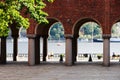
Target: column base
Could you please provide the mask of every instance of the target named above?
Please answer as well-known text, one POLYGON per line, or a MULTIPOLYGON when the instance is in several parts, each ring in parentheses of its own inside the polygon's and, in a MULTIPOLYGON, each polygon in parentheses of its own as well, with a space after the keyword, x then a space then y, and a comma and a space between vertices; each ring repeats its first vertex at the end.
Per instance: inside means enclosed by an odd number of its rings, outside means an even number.
POLYGON ((66 66, 73 66, 74 64, 75 63, 70 64, 72 63, 65 63, 66 66))
POLYGON ((108 67, 110 67, 110 63, 103 63, 103 66, 108 67))

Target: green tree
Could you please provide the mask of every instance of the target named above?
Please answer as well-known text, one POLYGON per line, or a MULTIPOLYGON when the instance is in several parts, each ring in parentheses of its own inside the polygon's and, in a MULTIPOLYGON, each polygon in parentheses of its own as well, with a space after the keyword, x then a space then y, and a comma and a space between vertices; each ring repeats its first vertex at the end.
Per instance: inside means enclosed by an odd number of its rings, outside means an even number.
POLYGON ((52 27, 51 25, 50 34, 50 39, 55 39, 56 40, 65 38, 64 37, 64 30, 62 24, 59 22, 55 23, 52 27))
POLYGON ((60 39, 60 34, 55 34, 55 39, 58 40, 60 39))
POLYGON ((84 26, 83 24, 82 30, 84 31, 84 35, 91 35, 92 33, 92 28, 90 24, 85 24, 84 26))
POLYGON ((100 37, 101 32, 102 34, 100 26, 97 24, 93 22, 88 22, 84 24, 83 25, 80 30, 79 35, 80 33, 80 38, 89 38, 89 39, 95 37, 100 37), (92 36, 93 36, 94 37, 92 37, 92 36))
POLYGON ((112 31, 112 37, 116 37, 116 38, 120 37, 120 22, 118 22, 114 24, 111 31, 112 31))
POLYGON ((95 26, 94 27, 93 35, 97 35, 101 34, 101 30, 100 26, 97 25, 95 26))
MULTIPOLYGON (((30 14, 30 17, 37 21, 38 23, 47 22, 48 22, 46 18, 47 15, 48 17, 48 14, 41 9, 45 8, 46 4, 42 1, 44 0, 1 0, 0 3, 0 36, 7 36, 9 31, 9 30, 8 26, 14 22, 18 25, 16 27, 18 28, 23 27, 27 29, 29 26, 29 20, 28 18, 24 18, 20 13, 20 10, 24 8, 28 8, 27 9, 26 13, 30 14)), ((52 2, 55 0, 48 0, 46 1, 52 2)))

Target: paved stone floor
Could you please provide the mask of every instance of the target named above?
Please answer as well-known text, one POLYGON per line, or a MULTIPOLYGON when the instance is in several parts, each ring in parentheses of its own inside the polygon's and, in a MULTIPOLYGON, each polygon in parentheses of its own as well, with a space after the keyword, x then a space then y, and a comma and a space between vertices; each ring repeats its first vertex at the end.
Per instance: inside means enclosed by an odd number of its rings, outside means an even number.
POLYGON ((0 80, 120 80, 120 64, 118 63, 112 63, 110 67, 106 67, 102 66, 103 65, 99 62, 100 63, 76 63, 76 65, 72 66, 66 66, 62 63, 54 63, 56 62, 52 63, 53 62, 49 63, 48 62, 46 63, 41 63, 40 65, 32 66, 28 66, 28 64, 24 62, 14 62, 14 63, 9 62, 5 65, 0 65, 0 80))

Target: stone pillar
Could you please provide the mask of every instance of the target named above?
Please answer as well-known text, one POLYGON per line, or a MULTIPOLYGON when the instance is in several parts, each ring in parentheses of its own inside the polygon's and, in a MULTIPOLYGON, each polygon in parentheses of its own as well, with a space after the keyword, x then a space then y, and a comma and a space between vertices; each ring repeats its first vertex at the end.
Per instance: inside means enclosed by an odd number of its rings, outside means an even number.
POLYGON ((2 64, 6 64, 6 37, 1 37, 1 46, 0 44, 1 48, 1 56, 0 59, 1 57, 0 61, 1 59, 0 63, 2 64))
POLYGON ((31 65, 39 64, 40 62, 40 50, 39 37, 33 34, 29 35, 28 36, 28 64, 31 65))
POLYGON ((65 64, 69 66, 73 65, 74 61, 73 60, 73 56, 72 52, 73 54, 72 49, 72 42, 73 36, 68 34, 69 35, 65 35, 66 41, 66 46, 65 59, 65 64))
POLYGON ((72 41, 73 45, 72 44, 73 52, 73 61, 76 62, 77 61, 76 56, 77 58, 77 47, 78 49, 77 44, 77 40, 78 36, 73 38, 73 43, 72 41))
POLYGON ((16 36, 12 35, 14 43, 13 41, 13 61, 17 61, 18 48, 18 35, 16 36))
POLYGON ((47 40, 48 36, 43 36, 43 61, 46 61, 47 51, 48 46, 47 43, 48 43, 47 40))
POLYGON ((107 35, 103 35, 103 65, 106 66, 110 66, 110 37, 112 37, 108 34, 109 35, 105 34, 107 35))

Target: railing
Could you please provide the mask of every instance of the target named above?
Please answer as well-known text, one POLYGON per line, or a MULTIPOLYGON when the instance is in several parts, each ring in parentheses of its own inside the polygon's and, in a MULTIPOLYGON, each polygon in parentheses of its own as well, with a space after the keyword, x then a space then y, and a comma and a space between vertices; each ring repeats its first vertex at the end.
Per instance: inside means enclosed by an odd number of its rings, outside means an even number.
MULTIPOLYGON (((78 55, 77 53, 77 58, 78 60, 89 59, 90 54, 93 60, 94 59, 98 59, 98 60, 103 58, 103 55, 102 54, 98 55, 100 54, 95 54, 83 53, 85 54, 80 53, 78 55)), ((55 53, 51 55, 46 56, 49 57, 56 58, 60 58, 61 53, 60 55, 60 53, 55 53)), ((111 61, 112 60, 116 60, 114 59, 119 60, 120 58, 120 56, 110 56, 111 61)), ((28 54, 24 54, 20 53, 22 54, 18 54, 18 57, 22 57, 27 58, 28 56, 28 54)), ((7 57, 13 57, 13 54, 11 53, 9 53, 8 52, 7 57)), ((62 56, 63 54, 63 58, 65 58, 65 54, 63 52, 62 56)), ((40 54, 40 57, 43 58, 43 56, 44 55, 40 54)))

